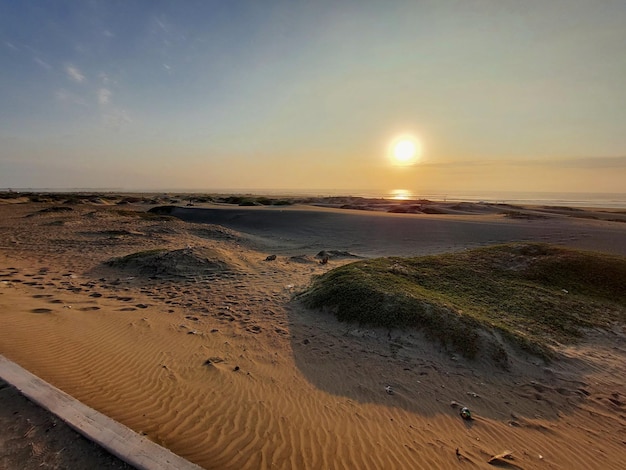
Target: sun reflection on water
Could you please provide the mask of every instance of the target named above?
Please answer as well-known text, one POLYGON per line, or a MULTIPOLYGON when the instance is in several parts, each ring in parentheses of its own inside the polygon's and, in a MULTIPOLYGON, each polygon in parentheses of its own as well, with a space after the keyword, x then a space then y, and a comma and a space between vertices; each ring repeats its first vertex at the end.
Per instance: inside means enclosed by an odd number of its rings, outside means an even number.
POLYGON ((391 190, 391 199, 398 200, 408 200, 414 198, 414 197, 413 193, 409 190, 405 189, 395 189, 391 190))

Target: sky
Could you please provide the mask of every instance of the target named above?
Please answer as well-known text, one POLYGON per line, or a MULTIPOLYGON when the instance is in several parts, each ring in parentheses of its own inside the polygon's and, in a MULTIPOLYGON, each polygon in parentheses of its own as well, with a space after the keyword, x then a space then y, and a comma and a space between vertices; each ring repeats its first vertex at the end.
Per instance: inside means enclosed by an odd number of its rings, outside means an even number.
POLYGON ((388 190, 404 188, 417 193, 460 191, 523 191, 626 192, 626 1, 559 0, 264 1, 0 0, 0 188, 103 188, 137 190, 309 190, 388 190), (392 158, 391 144, 401 136, 409 136, 422 150, 414 161, 401 165, 392 158))

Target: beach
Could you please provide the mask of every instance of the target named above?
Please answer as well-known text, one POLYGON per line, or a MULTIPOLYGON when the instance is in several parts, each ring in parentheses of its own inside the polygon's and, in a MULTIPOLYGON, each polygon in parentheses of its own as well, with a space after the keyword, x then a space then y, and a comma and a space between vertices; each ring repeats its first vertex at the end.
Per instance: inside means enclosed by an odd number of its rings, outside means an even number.
POLYGON ((421 201, 380 201, 357 198, 328 198, 283 205, 236 205, 149 197, 123 195, 68 201, 12 197, 0 200, 0 353, 70 395, 206 469, 316 468, 491 468, 490 457, 511 452, 501 463, 509 468, 622 468, 626 445, 626 331, 621 324, 587 332, 581 343, 560 345, 557 360, 547 363, 532 356, 514 356, 509 370, 501 370, 486 361, 464 359, 425 339, 419 332, 381 329, 338 322, 331 313, 308 310, 296 298, 316 276, 349 262, 381 256, 417 256, 453 252, 507 242, 540 242, 626 256, 626 213, 622 210, 421 201), (465 421, 459 415, 459 406, 470 407, 475 420, 465 421))

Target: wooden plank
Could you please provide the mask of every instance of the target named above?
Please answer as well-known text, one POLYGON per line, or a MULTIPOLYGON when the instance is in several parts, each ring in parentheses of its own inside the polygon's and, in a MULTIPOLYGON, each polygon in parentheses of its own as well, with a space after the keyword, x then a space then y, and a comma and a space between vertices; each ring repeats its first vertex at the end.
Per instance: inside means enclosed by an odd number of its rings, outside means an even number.
POLYGON ((60 390, 29 372, 0 354, 0 377, 18 389, 23 395, 43 408, 53 413, 75 430, 90 440, 98 444, 112 454, 140 470, 201 470, 199 466, 188 461, 142 436, 120 423, 87 406, 60 390))

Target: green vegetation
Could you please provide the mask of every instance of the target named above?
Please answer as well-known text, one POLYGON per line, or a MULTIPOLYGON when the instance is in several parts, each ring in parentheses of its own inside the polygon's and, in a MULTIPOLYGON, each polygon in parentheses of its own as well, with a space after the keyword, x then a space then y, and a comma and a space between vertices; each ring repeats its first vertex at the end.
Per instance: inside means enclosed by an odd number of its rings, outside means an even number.
POLYGON ((571 343, 581 337, 585 328, 606 327, 617 322, 626 322, 626 258, 538 244, 507 244, 450 254, 411 258, 383 258, 357 262, 337 268, 317 278, 301 298, 307 307, 330 309, 340 320, 392 328, 419 328, 430 338, 472 359, 481 351, 502 365, 506 365, 507 355, 497 336, 504 338, 517 347, 546 359, 551 356, 552 347, 560 343, 571 343))
POLYGON ((105 262, 105 264, 114 267, 124 267, 132 264, 137 262, 153 258, 157 255, 164 254, 168 251, 165 249, 152 249, 133 253, 117 258, 105 262))
POLYGON ((217 198, 217 202, 237 205, 242 206, 260 206, 283 205, 290 205, 294 202, 283 199, 275 199, 264 196, 240 195, 234 195, 230 196, 217 198))

